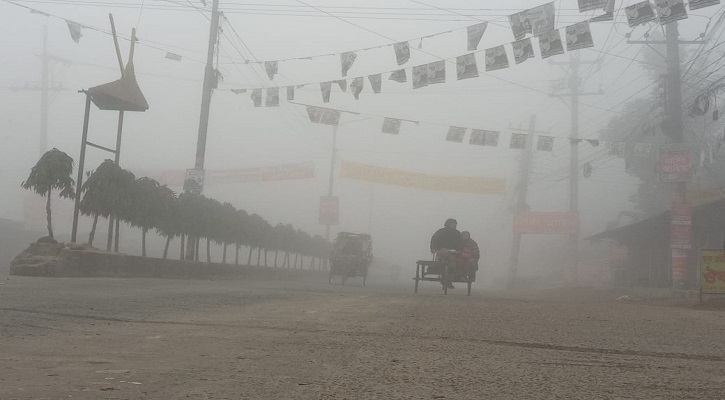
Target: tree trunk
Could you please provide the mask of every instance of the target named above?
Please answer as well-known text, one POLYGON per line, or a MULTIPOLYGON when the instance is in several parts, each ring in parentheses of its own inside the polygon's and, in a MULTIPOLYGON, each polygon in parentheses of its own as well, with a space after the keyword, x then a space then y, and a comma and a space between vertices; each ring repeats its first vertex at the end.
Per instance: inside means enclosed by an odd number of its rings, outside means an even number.
POLYGON ((313 257, 310 257, 310 262, 308 268, 310 270, 314 269, 313 268, 314 257, 313 259, 313 257))
POLYGON ((88 243, 91 247, 93 244, 98 220, 98 214, 94 214, 94 218, 91 231, 90 231, 88 243))
POLYGON ((119 251, 120 228, 120 218, 116 218, 115 225, 114 249, 114 252, 118 253, 119 251))
POLYGON ((194 238, 194 261, 199 262, 200 238, 194 238))
POLYGON ((142 257, 146 257, 146 238, 147 230, 146 228, 142 228, 142 257))
POLYGON ((183 234, 181 234, 180 239, 180 260, 185 260, 185 235, 183 234))
POLYGON ((293 269, 297 269, 298 261, 299 257, 299 253, 295 253, 295 258, 294 265, 293 269))
POLYGON ((107 242, 107 246, 106 250, 111 253, 113 241, 113 234, 114 218, 112 214, 109 214, 108 219, 107 217, 108 225, 107 242))
POLYGON ((268 249, 265 248, 264 251, 264 266, 267 267, 268 265, 268 249))
POLYGON ((225 242, 223 245, 223 254, 222 263, 225 264, 226 264, 227 254, 227 249, 228 243, 225 242))
POLYGON ((165 259, 167 259, 170 242, 172 238, 172 235, 168 235, 164 249, 162 258, 165 259))
POLYGON ((279 251, 277 250, 275 250, 274 265, 275 268, 277 268, 278 255, 279 251))
POLYGON ((240 245, 238 244, 236 244, 235 249, 235 265, 239 265, 239 257, 240 245))
POLYGON ((286 250, 285 255, 283 260, 283 264, 282 267, 285 268, 289 268, 289 261, 290 259, 288 250, 287 252, 286 250))
POLYGON ((259 266, 260 266, 261 250, 261 246, 257 248, 257 260, 256 265, 259 266))
POLYGON ((207 238, 206 241, 206 259, 207 263, 211 263, 210 248, 210 238, 207 238))
POLYGON ((51 204, 51 193, 52 189, 48 189, 47 196, 46 208, 47 220, 47 227, 49 235, 49 236, 52 240, 54 237, 52 226, 51 204))
POLYGON ((247 265, 251 265, 251 261, 252 257, 253 247, 251 246, 249 246, 249 251, 248 256, 247 265))

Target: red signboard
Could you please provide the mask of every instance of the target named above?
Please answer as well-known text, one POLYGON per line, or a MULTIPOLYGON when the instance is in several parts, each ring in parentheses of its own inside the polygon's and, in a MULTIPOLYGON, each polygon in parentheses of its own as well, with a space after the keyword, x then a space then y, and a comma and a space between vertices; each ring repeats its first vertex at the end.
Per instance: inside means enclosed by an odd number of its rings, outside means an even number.
POLYGON ((659 151, 659 171, 661 180, 665 182, 675 182, 688 180, 690 173, 690 168, 692 161, 691 153, 690 149, 681 145, 667 145, 661 147, 659 151))
POLYGON ((528 212, 514 216, 513 233, 530 234, 571 234, 579 232, 579 219, 577 213, 567 212, 528 212))
POLYGON ((325 225, 333 225, 338 224, 339 214, 339 198, 335 196, 322 196, 320 200, 319 219, 320 224, 325 225))

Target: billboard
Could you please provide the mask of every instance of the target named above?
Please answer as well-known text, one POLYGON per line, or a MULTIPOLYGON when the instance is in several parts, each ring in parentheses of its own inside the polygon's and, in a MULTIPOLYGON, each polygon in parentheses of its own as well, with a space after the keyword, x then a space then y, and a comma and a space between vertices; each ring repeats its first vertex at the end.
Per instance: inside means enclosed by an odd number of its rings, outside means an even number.
POLYGON ((701 290, 703 294, 725 294, 725 252, 721 249, 716 250, 712 249, 701 249, 699 252, 700 274, 700 280, 701 290))
POLYGON ((577 213, 569 212, 526 212, 514 216, 513 233, 530 234, 572 234, 579 232, 579 217, 577 213))

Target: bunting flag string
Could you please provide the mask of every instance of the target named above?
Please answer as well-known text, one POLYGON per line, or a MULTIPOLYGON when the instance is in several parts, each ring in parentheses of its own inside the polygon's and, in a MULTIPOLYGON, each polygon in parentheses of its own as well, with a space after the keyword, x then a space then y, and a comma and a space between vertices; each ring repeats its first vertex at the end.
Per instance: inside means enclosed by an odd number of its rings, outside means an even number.
MULTIPOLYGON (((403 122, 409 122, 418 125, 422 123, 438 126, 447 126, 445 141, 453 143, 465 143, 468 134, 468 144, 483 147, 498 147, 501 142, 502 132, 497 130, 487 130, 456 125, 443 125, 439 123, 425 122, 394 117, 363 114, 382 119, 381 133, 391 135, 400 135, 403 122)), ((584 142, 588 143, 592 148, 598 147, 602 142, 606 143, 607 152, 611 155, 622 156, 628 147, 636 157, 648 157, 654 154, 654 143, 615 141, 604 141, 596 139, 578 138, 573 138, 565 136, 541 135, 536 135, 535 150, 542 152, 553 152, 557 140, 567 141, 571 145, 579 145, 584 142)), ((306 107, 310 122, 327 125, 338 126, 342 114, 362 115, 360 113, 337 109, 321 107, 295 102, 290 103, 306 107)), ((526 150, 529 133, 509 133, 508 148, 515 150, 526 150)))

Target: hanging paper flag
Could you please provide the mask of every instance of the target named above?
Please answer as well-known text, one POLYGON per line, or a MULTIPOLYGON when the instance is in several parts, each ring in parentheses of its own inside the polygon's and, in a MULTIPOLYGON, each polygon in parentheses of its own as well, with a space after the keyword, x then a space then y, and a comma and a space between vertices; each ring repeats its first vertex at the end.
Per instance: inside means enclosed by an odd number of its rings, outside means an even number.
POLYGON ((530 38, 524 38, 526 39, 519 40, 512 43, 512 46, 516 65, 519 64, 529 59, 534 57, 533 45, 530 38))
POLYGON ((341 63, 342 75, 344 77, 346 77, 349 70, 355 61, 357 57, 356 53, 354 52, 345 52, 340 55, 341 59, 341 63))
POLYGON ((691 11, 706 7, 712 6, 715 5, 720 4, 720 0, 690 0, 689 2, 689 6, 691 11))
POLYGON ((421 66, 416 66, 412 68, 412 73, 413 89, 421 88, 428 85, 428 65, 419 65, 421 66))
POLYGON ((469 142, 470 144, 484 146, 490 146, 497 147, 500 133, 496 131, 492 131, 476 129, 471 130, 471 136, 469 142))
POLYGON ((587 142, 594 147, 598 147, 600 143, 600 141, 599 140, 587 139, 586 140, 587 142))
POLYGON ((247 89, 231 89, 230 91, 236 95, 247 92, 247 89))
POLYGON ((485 130, 473 129, 471 132, 470 138, 469 140, 469 144, 483 146, 484 144, 485 134, 485 130))
POLYGON ((81 25, 77 23, 72 21, 66 20, 70 33, 72 39, 75 43, 79 43, 80 38, 83 36, 81 32, 82 25, 81 27, 81 25))
POLYGON ((476 60, 474 52, 469 54, 457 57, 457 80, 467 79, 471 78, 475 78, 479 76, 477 68, 476 60))
POLYGON ((427 64, 427 74, 428 72, 427 81, 428 84, 436 84, 445 82, 445 60, 439 61, 427 64))
POLYGON ((342 91, 345 92, 346 92, 347 88, 347 81, 343 79, 344 80, 339 80, 335 81, 339 86, 342 91))
POLYGON ((174 53, 168 52, 167 51, 165 58, 168 59, 175 61, 180 61, 182 60, 182 56, 174 53))
POLYGON ((610 142, 609 145, 609 150, 610 154, 621 156, 625 155, 624 154, 625 146, 625 142, 610 142))
POLYGON ((400 83, 404 83, 407 82, 407 78, 405 69, 401 69, 399 70, 393 71, 390 76, 389 79, 400 83))
POLYGON ((362 77, 358 77, 354 78, 350 85, 350 88, 353 95, 356 100, 358 100, 364 85, 364 78, 362 77))
POLYGON ((537 151, 546 151, 550 152, 553 151, 554 138, 550 136, 539 136, 537 139, 537 151))
POLYGON ((592 176, 591 175, 593 170, 593 168, 590 162, 588 162, 584 164, 583 169, 583 174, 584 178, 588 178, 592 176))
POLYGON ((638 157, 645 157, 649 156, 652 150, 652 143, 636 143, 634 147, 634 155, 638 157))
POLYGON ((654 11, 650 2, 647 0, 636 4, 629 6, 625 8, 625 12, 627 17, 629 27, 633 27, 653 21, 656 17, 654 11))
POLYGON ((490 49, 486 49, 485 53, 486 71, 492 71, 510 67, 509 66, 508 57, 504 46, 502 45, 490 49))
POLYGON ((270 80, 273 80, 276 73, 277 75, 278 71, 278 61, 265 61, 264 64, 266 72, 270 80))
POLYGON ((290 101, 295 99, 295 87, 293 86, 287 86, 286 90, 287 94, 287 100, 290 101))
POLYGON ((447 134, 446 141, 454 142, 458 143, 462 143, 466 132, 468 128, 462 127, 460 127, 450 126, 447 134))
POLYGON ((580 143, 584 140, 582 139, 574 138, 570 138, 570 144, 575 145, 581 144, 580 143))
POLYGON ((565 27, 567 44, 567 51, 578 50, 594 46, 590 28, 588 20, 582 22, 565 27))
POLYGON ((655 0, 655 4, 659 15, 659 21, 662 26, 682 19, 687 19, 687 14, 684 3, 684 0, 655 0))
POLYGON ((44 12, 38 10, 32 9, 30 9, 30 13, 34 14, 38 14, 46 17, 50 17, 50 14, 48 14, 44 12))
POLYGON ((531 24, 528 18, 528 10, 525 10, 518 13, 509 16, 510 26, 511 24, 512 31, 516 40, 522 39, 528 34, 532 33, 532 29, 531 24))
POLYGON ((330 99, 331 86, 332 82, 321 82, 320 85, 322 97, 324 103, 329 103, 330 99))
POLYGON ((393 134, 397 135, 400 130, 402 120, 398 119, 385 117, 383 123, 382 129, 382 133, 393 134))
POLYGON ((266 89, 265 107, 278 107, 279 105, 279 87, 271 87, 266 89))
POLYGON ((335 126, 339 125, 340 112, 336 110, 319 107, 311 106, 307 106, 307 111, 311 122, 335 126))
POLYGON ((539 43, 541 54, 542 60, 552 56, 562 54, 564 53, 564 50, 559 30, 554 30, 543 34, 539 36, 539 43))
POLYGON ((376 94, 380 93, 381 89, 382 78, 381 74, 376 74, 372 75, 369 75, 368 78, 372 88, 373 92, 376 94))
POLYGON ((251 98, 255 107, 261 107, 262 101, 262 89, 253 89, 251 93, 251 98))
POLYGON ((401 42, 393 44, 394 51, 396 56, 397 64, 400 65, 404 64, 408 62, 410 58, 410 53, 409 42, 401 42))
POLYGON ((552 2, 530 9, 527 13, 527 17, 531 26, 532 34, 536 36, 555 29, 555 8, 553 0, 552 2))
POLYGON ((608 0, 578 0, 579 10, 581 12, 589 11, 604 8, 608 0))
POLYGON ((483 22, 478 24, 467 27, 467 51, 476 51, 482 37, 487 27, 487 23, 483 22))
POLYGON ((604 7, 604 14, 590 19, 590 22, 598 22, 613 21, 614 19, 614 4, 615 0, 608 0, 605 6, 604 7))
POLYGON ((511 136, 510 148, 513 149, 525 149, 528 135, 526 134, 521 134, 513 133, 511 136))

